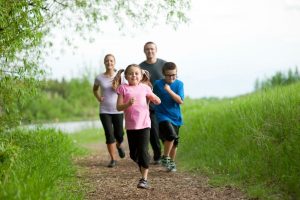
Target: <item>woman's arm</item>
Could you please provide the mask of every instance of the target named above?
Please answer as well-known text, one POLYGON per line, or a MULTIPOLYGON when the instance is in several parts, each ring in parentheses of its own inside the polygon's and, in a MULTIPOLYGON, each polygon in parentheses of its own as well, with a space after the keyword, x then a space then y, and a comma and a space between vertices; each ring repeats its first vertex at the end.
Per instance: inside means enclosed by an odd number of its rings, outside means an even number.
POLYGON ((98 89, 100 88, 99 85, 95 85, 94 83, 93 89, 93 93, 96 98, 100 103, 103 102, 104 98, 104 97, 101 96, 101 91, 98 89))

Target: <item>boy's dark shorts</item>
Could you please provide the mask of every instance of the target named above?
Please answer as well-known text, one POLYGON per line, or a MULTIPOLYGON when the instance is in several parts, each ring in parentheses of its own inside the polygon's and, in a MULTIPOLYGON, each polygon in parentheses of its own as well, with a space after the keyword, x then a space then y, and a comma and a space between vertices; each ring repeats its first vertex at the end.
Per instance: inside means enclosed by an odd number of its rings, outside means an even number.
POLYGON ((159 133, 160 137, 163 142, 167 140, 168 141, 173 141, 174 139, 174 145, 177 146, 178 146, 179 140, 179 130, 180 126, 176 126, 171 123, 168 121, 163 121, 159 123, 159 133))

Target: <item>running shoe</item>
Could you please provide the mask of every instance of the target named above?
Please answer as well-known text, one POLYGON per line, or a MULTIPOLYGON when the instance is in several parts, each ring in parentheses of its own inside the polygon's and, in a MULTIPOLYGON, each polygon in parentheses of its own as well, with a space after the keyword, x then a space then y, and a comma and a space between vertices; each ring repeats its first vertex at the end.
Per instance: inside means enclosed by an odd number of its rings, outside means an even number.
POLYGON ((145 189, 149 188, 148 181, 143 178, 141 179, 140 179, 138 184, 137 187, 138 188, 145 189))
POLYGON ((125 152, 122 147, 117 147, 118 153, 120 157, 120 158, 124 158, 125 156, 125 152))

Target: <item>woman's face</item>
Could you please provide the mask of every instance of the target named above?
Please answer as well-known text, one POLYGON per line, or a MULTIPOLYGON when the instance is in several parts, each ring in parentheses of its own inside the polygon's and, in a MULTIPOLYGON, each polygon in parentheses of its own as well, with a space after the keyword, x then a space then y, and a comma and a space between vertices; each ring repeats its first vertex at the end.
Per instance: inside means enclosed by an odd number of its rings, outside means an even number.
POLYGON ((133 66, 129 68, 125 75, 126 80, 128 81, 129 85, 138 85, 141 80, 142 76, 141 71, 141 69, 137 67, 133 67, 133 66))
POLYGON ((177 70, 175 69, 173 70, 166 70, 164 73, 165 78, 165 82, 170 84, 174 82, 176 80, 177 76, 177 70))
POLYGON ((114 69, 115 63, 115 58, 112 56, 106 56, 105 61, 104 59, 104 63, 107 71, 108 70, 114 69))

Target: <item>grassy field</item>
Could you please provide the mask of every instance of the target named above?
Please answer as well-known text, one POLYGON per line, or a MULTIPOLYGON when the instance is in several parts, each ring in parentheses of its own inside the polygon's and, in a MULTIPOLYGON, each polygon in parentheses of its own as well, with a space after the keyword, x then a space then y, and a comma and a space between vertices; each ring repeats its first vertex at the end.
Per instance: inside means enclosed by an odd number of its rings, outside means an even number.
POLYGON ((0 199, 4 199, 8 200, 13 199, 21 200, 28 199, 63 199, 83 199, 84 192, 80 182, 76 178, 76 169, 73 164, 72 160, 74 156, 79 155, 83 153, 80 149, 76 148, 72 140, 62 133, 51 130, 37 130, 33 131, 15 130, 6 134, 0 133, 0 199))
POLYGON ((74 141, 74 143, 81 145, 98 142, 102 141, 105 142, 105 137, 103 129, 88 129, 72 134, 67 135, 74 141))
POLYGON ((21 130, 18 129, 13 131, 0 134, 0 199, 4 199, 8 200, 13 199, 21 200, 28 199, 59 199, 63 200, 68 199, 84 199, 84 193, 85 189, 76 176, 77 169, 74 165, 73 160, 76 157, 85 155, 89 153, 88 149, 82 148, 84 144, 104 141, 104 137, 103 130, 95 129, 85 130, 78 133, 70 134, 64 134, 53 129, 21 130))
POLYGON ((252 197, 258 197, 262 199, 300 199, 300 96, 300 83, 287 86, 277 87, 272 89, 230 99, 217 100, 213 101, 203 100, 186 100, 183 108, 185 125, 181 127, 181 139, 180 148, 178 151, 178 158, 181 166, 188 170, 192 170, 212 176, 211 183, 216 184, 230 184, 235 185, 245 190, 252 197))

